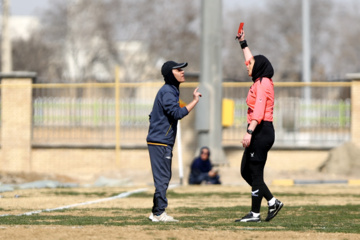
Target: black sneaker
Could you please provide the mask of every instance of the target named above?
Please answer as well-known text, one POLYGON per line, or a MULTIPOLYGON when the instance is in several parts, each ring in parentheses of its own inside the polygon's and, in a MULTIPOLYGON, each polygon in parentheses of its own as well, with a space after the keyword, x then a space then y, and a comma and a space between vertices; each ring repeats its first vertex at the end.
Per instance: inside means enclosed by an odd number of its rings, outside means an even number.
POLYGON ((275 203, 273 206, 269 206, 268 210, 268 214, 265 220, 265 221, 269 221, 275 217, 281 209, 282 208, 284 204, 282 202, 277 199, 276 198, 275 203))
POLYGON ((240 219, 236 219, 235 222, 261 222, 260 215, 257 217, 254 216, 252 212, 249 212, 247 215, 240 219))

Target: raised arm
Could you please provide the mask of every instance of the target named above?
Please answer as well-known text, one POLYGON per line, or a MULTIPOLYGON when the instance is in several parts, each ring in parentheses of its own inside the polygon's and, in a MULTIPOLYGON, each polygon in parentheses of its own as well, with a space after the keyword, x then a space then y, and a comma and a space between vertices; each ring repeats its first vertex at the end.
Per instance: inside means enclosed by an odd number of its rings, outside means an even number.
POLYGON ((192 102, 189 103, 186 107, 189 113, 193 108, 194 108, 199 101, 199 97, 203 96, 202 95, 199 91, 198 93, 198 88, 196 88, 193 93, 193 98, 192 102))
POLYGON ((239 32, 237 36, 238 37, 237 40, 238 38, 241 48, 242 48, 245 59, 246 66, 248 61, 253 58, 253 56, 249 48, 245 39, 245 33, 243 29, 240 34, 239 32))

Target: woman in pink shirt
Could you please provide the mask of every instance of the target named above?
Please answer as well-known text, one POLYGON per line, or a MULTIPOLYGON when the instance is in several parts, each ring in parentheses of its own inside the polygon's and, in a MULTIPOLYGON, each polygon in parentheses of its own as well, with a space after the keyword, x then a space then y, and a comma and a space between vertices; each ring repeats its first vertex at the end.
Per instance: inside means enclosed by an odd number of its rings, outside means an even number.
POLYGON ((275 133, 273 125, 274 89, 272 79, 274 72, 272 65, 266 57, 262 55, 253 56, 247 44, 243 30, 237 36, 245 57, 248 74, 252 78, 253 84, 249 90, 246 102, 248 106, 247 117, 248 127, 243 139, 242 144, 245 149, 241 164, 241 174, 244 179, 252 188, 252 202, 251 211, 242 218, 235 220, 235 222, 261 222, 260 213, 261 202, 263 197, 268 201, 268 214, 265 221, 269 221, 276 216, 284 204, 274 197, 264 181, 264 168, 266 163, 268 151, 271 149, 275 139, 275 133))

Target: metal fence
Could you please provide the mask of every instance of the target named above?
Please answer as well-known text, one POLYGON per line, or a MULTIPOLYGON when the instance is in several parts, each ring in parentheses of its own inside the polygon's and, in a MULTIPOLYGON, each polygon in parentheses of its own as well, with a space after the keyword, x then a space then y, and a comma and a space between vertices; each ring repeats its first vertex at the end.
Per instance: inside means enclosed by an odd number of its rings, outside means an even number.
MULTIPOLYGON (((74 146, 113 147, 117 139, 117 132, 122 146, 135 147, 147 146, 145 140, 148 128, 148 116, 151 110, 155 94, 162 84, 158 83, 142 84, 119 84, 120 91, 117 97, 114 88, 115 84, 70 87, 62 86, 47 88, 34 86, 33 110, 33 145, 54 146, 74 146), (116 125, 116 119, 120 121, 116 125)), ((350 121, 351 117, 350 88, 350 83, 311 83, 306 85, 301 83, 275 83, 275 98, 274 123, 276 134, 275 147, 302 148, 327 148, 336 146, 350 139, 350 121), (311 89, 311 99, 303 99, 302 94, 306 86, 311 89)), ((239 146, 247 125, 246 120, 247 107, 245 100, 250 83, 223 83, 223 97, 234 101, 234 125, 223 129, 223 146, 239 146)), ((183 83, 181 89, 181 98, 186 102, 191 101, 194 84, 183 83)))
POLYGON ((118 134, 121 145, 134 147, 141 146, 145 146, 146 142, 145 140, 148 126, 148 116, 151 110, 153 99, 157 89, 162 85, 156 84, 122 84, 119 86, 120 90, 118 101, 116 97, 114 84, 94 84, 89 86, 79 85, 74 87, 70 85, 54 87, 34 87, 33 95, 33 145, 41 146, 112 147, 116 144, 118 134))
MULTIPOLYGON (((276 133, 275 147, 288 148, 330 148, 338 145, 346 141, 350 140, 351 114, 350 87, 350 83, 275 83, 274 125, 276 133), (305 88, 310 88, 311 95, 311 99, 306 99, 303 97, 305 88)), ((229 83, 224 86, 223 96, 234 100, 235 104, 235 121, 234 125, 223 130, 223 145, 238 145, 244 135, 246 127, 246 115, 247 111, 246 98, 249 85, 237 83, 229 83)))

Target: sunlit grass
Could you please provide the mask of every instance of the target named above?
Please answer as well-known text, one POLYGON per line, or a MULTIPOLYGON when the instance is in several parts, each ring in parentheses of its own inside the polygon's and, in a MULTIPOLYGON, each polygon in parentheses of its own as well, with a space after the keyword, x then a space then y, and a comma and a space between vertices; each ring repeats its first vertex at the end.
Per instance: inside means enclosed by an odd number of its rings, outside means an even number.
MULTIPOLYGON (((261 223, 234 223, 235 219, 242 217, 249 211, 249 206, 236 206, 226 207, 226 201, 249 195, 244 193, 232 192, 179 193, 173 191, 169 191, 167 196, 173 200, 180 199, 186 201, 194 199, 203 199, 204 207, 189 207, 184 204, 184 207, 178 207, 170 209, 171 215, 180 221, 176 223, 154 223, 148 220, 148 216, 150 212, 150 208, 120 208, 116 207, 100 208, 91 207, 78 209, 76 208, 50 212, 45 211, 39 214, 35 214, 30 216, 8 216, 0 217, 0 225, 48 225, 77 226, 99 225, 104 226, 139 226, 144 229, 156 227, 156 229, 169 230, 176 228, 209 230, 212 229, 232 231, 246 230, 253 231, 302 231, 329 232, 354 233, 360 233, 360 222, 359 213, 360 205, 348 205, 342 206, 338 205, 324 206, 313 205, 291 206, 285 205, 276 218, 269 222, 262 221, 261 223), (223 199, 224 204, 222 206, 208 207, 206 205, 207 198, 214 196, 223 199)), ((80 195, 105 197, 114 195, 107 191, 82 193, 75 191, 55 191, 51 193, 59 197, 70 196, 76 196, 80 195)), ((276 195, 289 199, 297 199, 311 196, 328 197, 340 197, 334 194, 276 193, 276 195)), ((132 195, 127 199, 130 201, 135 198, 152 198, 152 194, 146 192, 132 195)), ((262 220, 266 217, 266 210, 264 209, 262 213, 262 220)), ((352 197, 358 198, 360 194, 354 194, 352 197)), ((8 213, 12 209, 6 209, 8 213)))

